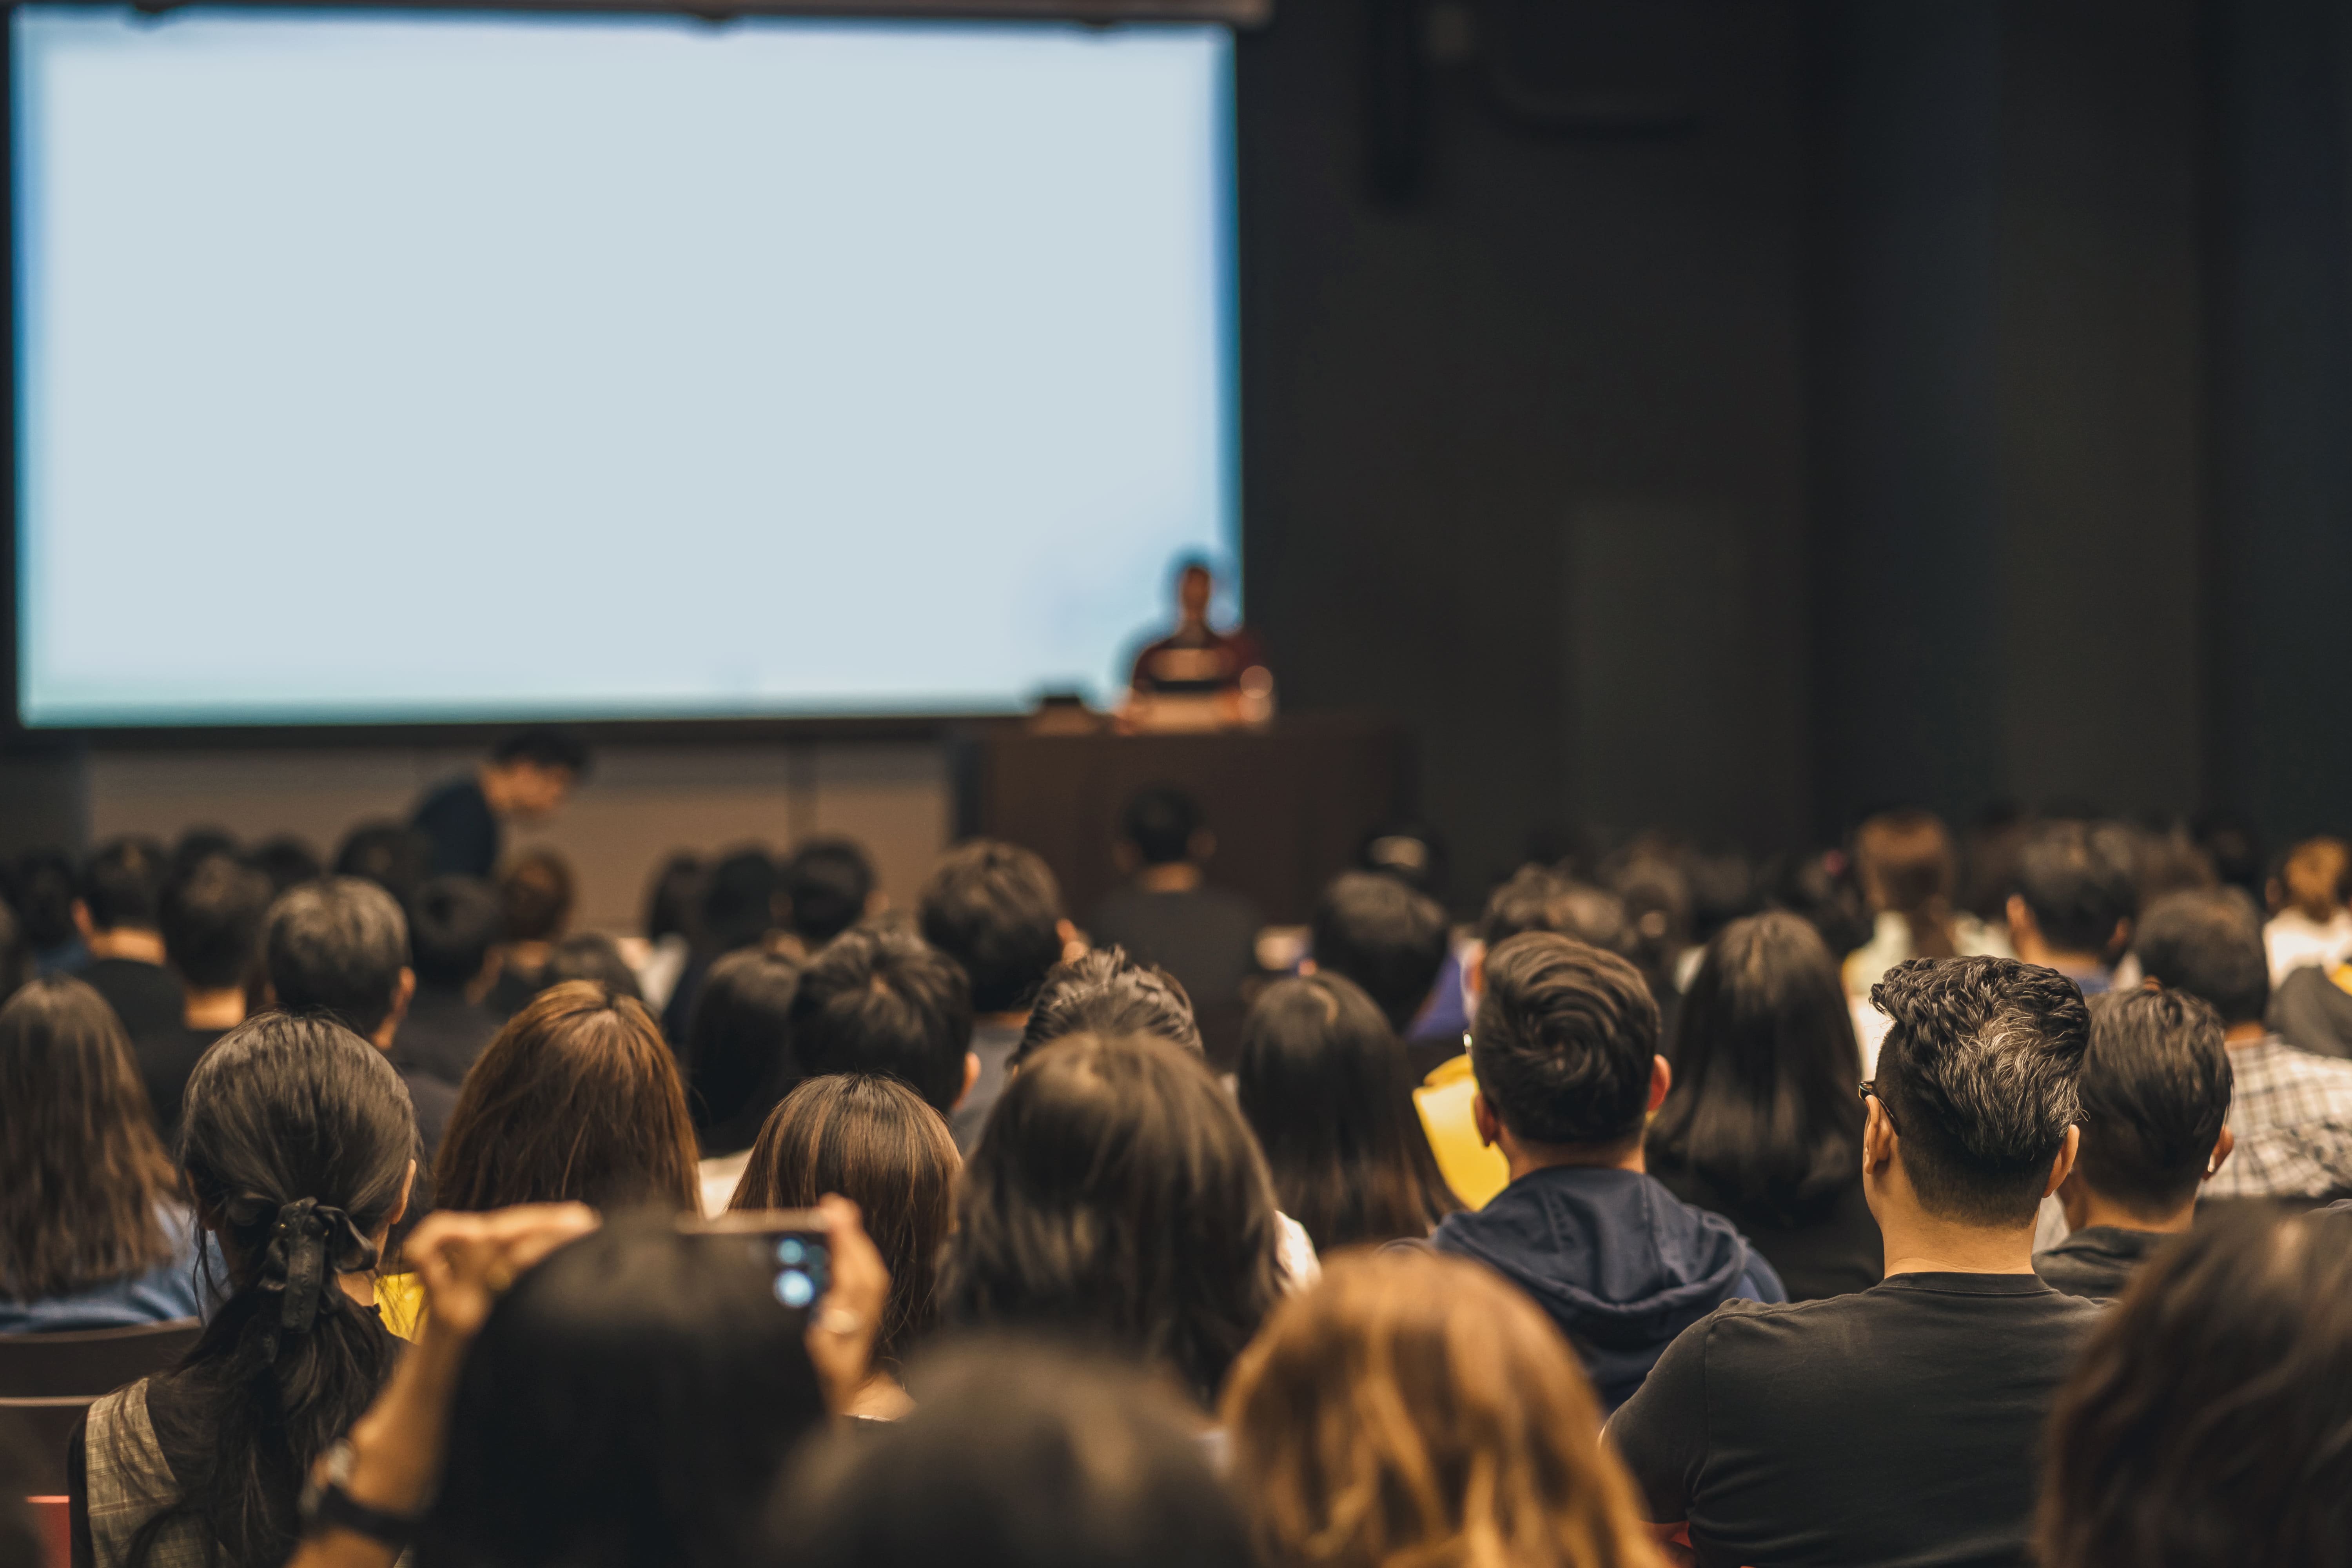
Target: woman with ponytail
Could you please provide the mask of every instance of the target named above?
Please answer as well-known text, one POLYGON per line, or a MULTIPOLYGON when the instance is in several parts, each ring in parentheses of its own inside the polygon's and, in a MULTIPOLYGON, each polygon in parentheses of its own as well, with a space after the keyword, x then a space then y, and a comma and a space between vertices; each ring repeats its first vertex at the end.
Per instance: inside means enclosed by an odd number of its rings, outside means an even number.
POLYGON ((373 1400, 394 1363, 396 1342, 378 1318, 371 1276, 415 1180, 417 1129, 405 1088, 381 1052, 333 1020, 267 1014, 229 1033, 207 1052, 187 1084, 182 1121, 181 1169, 207 1240, 204 1262, 222 1301, 197 1346, 175 1371, 142 1380, 96 1403, 68 1452, 74 1568, 277 1568, 297 1544, 297 1498, 310 1466, 373 1400))

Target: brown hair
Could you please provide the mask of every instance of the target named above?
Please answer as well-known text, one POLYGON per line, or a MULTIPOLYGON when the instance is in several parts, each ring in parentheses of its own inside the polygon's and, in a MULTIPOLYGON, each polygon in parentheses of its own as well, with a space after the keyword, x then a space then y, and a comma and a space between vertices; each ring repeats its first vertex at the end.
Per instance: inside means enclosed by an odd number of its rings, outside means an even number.
POLYGON ((1880 813, 1864 822, 1855 836, 1855 857, 1865 892, 1874 908, 1900 914, 1908 924, 1915 957, 1951 957, 1956 952, 1948 920, 1957 880, 1957 856, 1949 832, 1940 818, 1925 810, 1904 809, 1880 813))
POLYGON ((2352 852, 2341 839, 2322 837, 2299 842, 2287 856, 2280 876, 2286 904, 2318 923, 2326 923, 2343 906, 2347 873, 2352 873, 2352 852))
POLYGON ((920 1096, 895 1078, 868 1074, 838 1074, 803 1082, 768 1116, 730 1206, 734 1210, 807 1207, 827 1194, 839 1194, 860 1205, 866 1228, 889 1268, 891 1286, 877 1342, 877 1355, 895 1363, 936 1322, 938 1253, 951 1226, 953 1188, 961 1163, 947 1123, 920 1096))
POLYGON ((157 1212, 177 1185, 121 1026, 100 994, 76 979, 51 977, 31 981, 0 1009, 0 1298, 32 1302, 145 1271, 170 1260, 173 1250, 157 1212))
POLYGON ((694 1136, 679 1077, 670 1052, 641 1002, 593 982, 574 980, 545 989, 508 1023, 468 1072, 448 1123, 435 1168, 436 1204, 450 1210, 483 1210, 524 1203, 576 1200, 606 1208, 654 1202, 695 1208, 698 1194, 694 1136))
POLYGON ((575 898, 575 880, 565 858, 550 850, 533 849, 519 854, 501 873, 497 889, 505 939, 510 942, 553 942, 567 930, 575 898))
POLYGON ((1600 1440, 1601 1413, 1587 1378, 1554 1325, 1520 1292, 1481 1266, 1418 1248, 1343 1254, 1329 1262, 1320 1283, 1282 1305, 1236 1365, 1223 1405, 1234 1482, 1265 1563, 1288 1568, 1647 1568, 1658 1561, 1641 1524, 1632 1481, 1600 1440))

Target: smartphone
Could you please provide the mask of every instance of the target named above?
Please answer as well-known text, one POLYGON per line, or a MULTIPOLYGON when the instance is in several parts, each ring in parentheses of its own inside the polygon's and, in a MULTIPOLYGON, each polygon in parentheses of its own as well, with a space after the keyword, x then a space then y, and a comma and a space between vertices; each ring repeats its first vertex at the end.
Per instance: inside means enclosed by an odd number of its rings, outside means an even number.
POLYGON ((709 1220, 683 1216, 678 1223, 682 1232, 711 1237, 715 1244, 743 1248, 751 1259, 770 1274, 772 1293, 782 1305, 796 1310, 814 1310, 830 1287, 830 1251, 828 1233, 823 1215, 814 1210, 735 1211, 709 1220))

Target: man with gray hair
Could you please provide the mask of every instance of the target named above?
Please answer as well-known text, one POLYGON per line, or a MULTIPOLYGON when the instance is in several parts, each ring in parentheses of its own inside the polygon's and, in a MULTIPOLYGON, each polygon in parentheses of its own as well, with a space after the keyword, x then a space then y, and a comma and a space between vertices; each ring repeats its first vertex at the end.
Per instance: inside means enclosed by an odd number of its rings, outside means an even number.
POLYGON ((270 907, 263 930, 262 953, 270 1000, 289 1013, 331 1016, 385 1053, 409 1089, 428 1165, 457 1097, 456 1089, 404 1062, 394 1043, 415 989, 406 923, 399 905, 380 885, 358 878, 332 877, 298 885, 280 896, 270 907))
POLYGON ((1696 1563, 1949 1565, 2023 1563, 2034 1500, 2040 1430, 2102 1306, 2051 1289, 2032 1268, 2035 1208, 2070 1173, 2078 1146, 2076 1083, 2090 1037, 2087 1009, 2075 984, 2051 969, 2000 958, 1970 957, 1899 963, 1873 989, 1872 1001, 1893 1020, 1872 1080, 1864 1081, 1864 1191, 1885 1239, 1885 1282, 1861 1293, 1786 1306, 1730 1301, 1681 1333, 1608 1427, 1664 1538, 1685 1528, 1696 1563))

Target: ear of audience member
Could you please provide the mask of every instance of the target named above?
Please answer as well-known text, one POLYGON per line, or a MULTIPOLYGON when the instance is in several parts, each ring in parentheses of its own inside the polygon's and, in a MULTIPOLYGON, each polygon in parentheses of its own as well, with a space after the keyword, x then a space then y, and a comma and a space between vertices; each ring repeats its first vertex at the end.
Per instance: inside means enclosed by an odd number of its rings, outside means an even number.
POLYGON ((32 981, 0 1009, 0 1333, 110 1329, 197 1316, 194 1218, 178 1199, 176 1175, 155 1132, 127 1042, 104 999, 79 981, 57 975, 32 981))
POLYGON ((478 1212, 519 1204, 578 1201, 607 1211, 644 1204, 682 1212, 697 1208, 695 1147, 684 1091, 671 1054, 641 1003, 583 980, 544 990, 506 1025, 467 1076, 435 1166, 435 1200, 440 1207, 478 1212))
POLYGON ((1276 983, 1259 997, 1245 1020, 1235 1077, 1236 1100, 1265 1153, 1282 1210, 1304 1225, 1318 1252, 1360 1243, 1425 1238, 1438 1222, 1462 1206, 1444 1183, 1412 1105, 1412 1079, 1402 1044, 1370 999, 1344 975, 1320 973, 1276 983))
POLYGON ((1317 968, 1343 974, 1364 989, 1399 1033, 1406 1032, 1426 1003, 1448 954, 1448 924, 1442 906, 1393 876, 1354 870, 1341 875, 1327 889, 1314 914, 1311 930, 1312 956, 1317 968))
POLYGON ((362 824, 349 833, 337 851, 331 872, 338 878, 355 878, 373 882, 404 903, 434 871, 432 840, 413 827, 391 820, 362 824))
POLYGON ((1073 1034, 1087 1033, 1108 1036, 1147 1034, 1199 1056, 1203 1049, 1189 998, 1179 983, 1164 970, 1138 963, 1120 949, 1094 949, 1055 967, 1048 974, 1031 1010, 1012 1064, 1016 1068, 1045 1045, 1073 1034))
POLYGON ((2149 1263, 2093 1337, 2059 1402, 2050 1436, 2034 1560, 2052 1568, 2143 1563, 2189 1568, 2340 1562, 2352 1531, 2352 1446, 2345 1440, 2344 1389, 2352 1386, 2352 1214, 2340 1209, 2293 1215, 2260 1209, 2234 1213, 2173 1243, 2149 1263))
POLYGON ((859 928, 844 933, 809 962, 791 1009, 792 1045, 803 1072, 812 1077, 850 1071, 888 1074, 907 1083, 944 1117, 955 1109, 979 1074, 971 1049, 973 1025, 970 988, 958 963, 919 939, 886 928, 859 928))
POLYGON ((786 925, 812 952, 864 918, 873 901, 877 879, 871 859, 860 845, 844 837, 813 837, 793 848, 780 869, 786 925))
POLYGON ((1669 1075, 1656 1052, 1659 1016, 1648 984, 1630 962, 1552 932, 1515 937, 1486 955, 1486 984, 1470 1054, 1479 1092, 1476 1112, 1481 1135, 1503 1149, 1512 1182, 1479 1211, 1451 1215, 1435 1231, 1434 1247, 1485 1262, 1530 1295, 1581 1351, 1605 1405, 1612 1407, 1628 1396, 1675 1335, 1727 1300, 1784 1300, 1779 1277, 1729 1222, 1681 1202, 1642 1169, 1643 1120, 1665 1093, 1669 1075))
POLYGON ((447 874, 431 879, 419 889, 407 911, 415 991, 398 1035, 403 1058, 447 1083, 457 1084, 497 1031, 499 1021, 478 1002, 490 958, 501 934, 501 917, 496 890, 478 879, 447 874))
POLYGON ((2067 821, 2044 824, 2029 834, 2019 854, 2015 892, 2009 907, 2011 944, 2020 959, 2060 969, 2091 994, 2106 989, 2109 967, 2125 948, 2138 904, 2138 858, 2137 838, 2121 824, 2067 821))
POLYGON ((283 1563, 297 1541, 296 1498, 312 1464, 366 1407, 394 1366, 396 1342, 362 1301, 387 1234, 404 1209, 415 1171, 416 1128, 401 1081, 379 1052, 335 1020, 268 1014, 230 1031, 198 1066, 188 1086, 180 1157, 188 1193, 214 1233, 226 1297, 180 1367, 119 1390, 94 1405, 68 1455, 77 1557, 105 1568, 137 1563, 283 1563))
POLYGON ((1645 1137, 1647 1166, 1678 1198, 1731 1219, 1779 1273, 1792 1301, 1837 1295, 1877 1284, 1883 1274, 1883 1243, 1863 1192, 1860 1165, 1865 1112, 1853 1089, 1862 1074, 1861 1054, 1836 963, 1814 929, 1796 914, 1777 911, 1733 921, 1708 944, 1684 998, 1677 1020, 1674 1084, 1645 1137))
POLYGON ((2235 1081, 2228 1125, 2235 1143, 2234 1152, 2204 1189, 2205 1199, 2268 1198, 2306 1200, 2352 1192, 2352 1063, 2304 1052, 2267 1035, 2263 1021, 2269 998, 2269 973, 2260 921, 2250 899, 2233 888, 2171 894, 2147 906, 2137 927, 2134 948, 2146 976, 2166 988, 2185 992, 2212 1005, 2224 1026, 2235 1081))
POLYGON ((689 1104, 705 1157, 730 1154, 751 1147, 773 1110, 802 1078, 793 1044, 790 1013, 800 986, 802 966, 785 953, 756 948, 725 955, 712 963, 696 1003, 682 1052, 689 1104))
POLYGON ((225 856, 215 855, 197 862, 163 891, 160 924, 165 953, 183 987, 183 1009, 171 1026, 133 1037, 131 1044, 157 1121, 167 1137, 176 1129, 184 1084, 197 1059, 215 1039, 247 1017, 248 994, 258 981, 260 934, 274 896, 267 877, 225 856))
POLYGON ((1090 1342, 1171 1374, 1204 1405, 1212 1404, 1234 1359, 1256 1331, 1282 1291, 1277 1212, 1264 1161, 1237 1109, 1198 1057, 1153 1037, 1077 1035, 1037 1053, 1013 1078, 958 1188, 957 1225, 947 1247, 940 1287, 944 1319, 959 1325, 1058 1334, 1090 1342))
MULTIPOLYGON (((392 1054, 414 985, 405 919, 385 889, 365 879, 338 876, 299 887, 276 900, 266 917, 261 947, 270 997, 289 1013, 326 1015, 369 1040, 380 1050, 392 1054)), ((457 1097, 453 1087, 396 1054, 392 1063, 409 1091, 428 1161, 437 1148, 457 1097)))
POLYGON ((667 1214, 611 1217, 600 1229, 556 1250, 499 1298, 465 1356, 451 1405, 444 1479, 420 1534, 420 1560, 518 1568, 565 1568, 590 1562, 623 1568, 734 1568, 751 1551, 769 1489, 787 1454, 824 1421, 824 1394, 804 1343, 807 1317, 777 1303, 772 1276, 740 1240, 681 1233, 667 1214))
POLYGON ((2171 1236, 2189 1228, 2200 1184, 2229 1156, 2231 1142, 2225 1125, 2232 1097, 2233 1075, 2218 1016, 2204 1003, 2181 992, 2139 990, 2090 999, 2091 1036, 2076 1089, 2082 1110, 2079 1157, 2059 1193, 2071 1231, 2058 1247, 2035 1254, 2034 1269, 2045 1282, 2070 1294, 2095 1298, 2117 1297, 2134 1272, 2171 1236))
POLYGON ((730 1206, 733 1210, 805 1209, 831 1193, 857 1204, 866 1229, 890 1272, 889 1296, 875 1348, 879 1370, 895 1376, 909 1352, 936 1324, 939 1252, 952 1222, 953 1188, 961 1164, 942 1119, 911 1089, 893 1078, 855 1073, 832 1075, 803 1082, 774 1111, 762 1129, 730 1206))
POLYGON ((1640 1565, 1654 1562, 1632 1484, 1600 1436, 1601 1411, 1573 1353, 1543 1314, 1486 1268, 1425 1252, 1394 1249, 1336 1259, 1319 1285, 1283 1304, 1237 1365, 1223 1405, 1232 1451, 1231 1477, 1254 1537, 1254 1560, 1271 1568, 1384 1568, 1400 1563, 1640 1565))
POLYGON ((2057 972, 2008 959, 1974 957, 1897 963, 1874 989, 1872 1001, 1893 1020, 1872 1082, 1864 1152, 1865 1192, 1885 1235, 1888 1279, 1862 1292, 1787 1307, 1731 1303, 1678 1338, 1610 1423, 1610 1434, 1643 1493, 1649 1520, 1686 1529, 1699 1562, 1800 1562, 1832 1565, 2024 1562, 2033 1500, 2036 1446, 2058 1391, 2103 1308, 2051 1289, 2030 1272, 2036 1207, 2070 1169, 2079 1113, 2075 1085, 2090 1026, 2078 988, 2057 972))
POLYGON ((90 960, 76 972, 112 1005, 127 1034, 136 1039, 169 1030, 181 1016, 181 986, 165 968, 159 925, 167 859, 161 847, 144 838, 115 838, 94 852, 85 867, 75 910, 90 960))
POLYGON ((964 1345, 919 1368, 924 1398, 914 1413, 879 1432, 840 1433, 810 1457, 791 1478, 760 1563, 792 1568, 897 1568, 951 1562, 971 1568, 1230 1568, 1256 1561, 1233 1500, 1213 1472, 1191 1426, 1199 1417, 1130 1370, 1022 1342, 983 1341, 964 1345))

